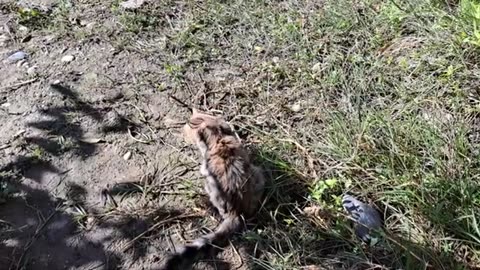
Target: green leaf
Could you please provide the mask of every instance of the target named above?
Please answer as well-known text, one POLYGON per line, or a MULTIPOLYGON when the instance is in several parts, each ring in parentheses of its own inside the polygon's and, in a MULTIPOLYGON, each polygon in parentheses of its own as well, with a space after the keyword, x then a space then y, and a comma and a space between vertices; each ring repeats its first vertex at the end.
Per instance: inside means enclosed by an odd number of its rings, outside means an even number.
POLYGON ((338 181, 336 178, 333 178, 325 180, 325 184, 329 187, 331 188, 335 187, 338 181))

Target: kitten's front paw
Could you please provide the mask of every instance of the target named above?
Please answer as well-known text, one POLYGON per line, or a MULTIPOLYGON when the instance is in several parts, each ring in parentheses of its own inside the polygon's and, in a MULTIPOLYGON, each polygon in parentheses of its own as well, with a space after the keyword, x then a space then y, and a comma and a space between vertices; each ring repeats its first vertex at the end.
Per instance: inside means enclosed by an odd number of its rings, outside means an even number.
POLYGON ((208 176, 209 174, 209 172, 207 168, 206 164, 202 164, 202 166, 200 168, 200 172, 202 176, 208 176))

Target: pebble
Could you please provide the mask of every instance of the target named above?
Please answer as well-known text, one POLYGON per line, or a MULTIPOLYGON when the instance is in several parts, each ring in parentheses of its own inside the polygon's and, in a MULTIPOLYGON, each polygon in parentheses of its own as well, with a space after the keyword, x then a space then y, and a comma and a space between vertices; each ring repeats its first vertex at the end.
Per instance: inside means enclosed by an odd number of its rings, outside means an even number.
POLYGON ((25 52, 21 51, 18 51, 9 56, 7 59, 10 63, 15 63, 21 60, 28 58, 28 56, 25 52))
POLYGON ((60 85, 61 83, 61 81, 60 80, 56 80, 52 82, 52 85, 60 85))
POLYGON ((123 8, 128 9, 136 9, 141 7, 145 2, 145 0, 130 0, 120 3, 120 4, 123 8))
POLYGON ((74 56, 72 55, 66 55, 62 57, 61 61, 67 63, 68 63, 74 60, 74 56))
POLYGON ((132 154, 132 152, 130 151, 128 152, 125 154, 124 153, 123 159, 126 160, 130 159, 130 158, 132 154))
POLYGON ((299 104, 295 104, 291 106, 291 110, 294 112, 299 112, 301 110, 301 106, 299 104))
POLYGON ((27 74, 32 75, 37 74, 37 68, 39 67, 35 66, 32 66, 27 69, 27 74))
POLYGON ((28 32, 29 29, 27 27, 23 26, 19 26, 18 30, 21 32, 28 32))

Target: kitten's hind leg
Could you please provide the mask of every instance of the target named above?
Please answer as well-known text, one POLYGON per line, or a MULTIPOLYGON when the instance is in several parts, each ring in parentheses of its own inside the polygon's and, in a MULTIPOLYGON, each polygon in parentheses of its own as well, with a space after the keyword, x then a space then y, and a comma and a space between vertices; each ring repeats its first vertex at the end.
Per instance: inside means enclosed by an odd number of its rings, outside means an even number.
POLYGON ((207 160, 205 159, 204 159, 201 164, 200 168, 200 172, 202 176, 208 177, 210 174, 208 170, 207 164, 207 160))
POLYGON ((218 212, 222 218, 225 218, 227 211, 227 207, 223 192, 220 189, 218 184, 216 180, 213 176, 209 175, 211 176, 207 176, 207 180, 205 185, 205 189, 213 206, 218 210, 218 212))

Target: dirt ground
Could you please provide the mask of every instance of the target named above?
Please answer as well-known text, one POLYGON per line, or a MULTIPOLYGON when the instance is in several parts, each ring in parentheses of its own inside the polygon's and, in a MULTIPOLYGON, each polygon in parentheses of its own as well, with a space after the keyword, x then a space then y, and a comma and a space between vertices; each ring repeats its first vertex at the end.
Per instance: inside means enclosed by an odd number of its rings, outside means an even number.
MULTIPOLYGON (((2 177, 9 180, 9 187, 15 195, 0 207, 1 226, 0 263, 3 269, 153 269, 174 246, 205 232, 202 228, 213 228, 217 221, 206 216, 202 209, 181 198, 187 196, 193 198, 202 197, 201 182, 198 174, 195 151, 186 149, 178 128, 188 116, 188 111, 171 98, 159 85, 166 82, 163 63, 155 56, 142 55, 113 47, 112 42, 94 34, 85 39, 79 40, 53 25, 48 28, 36 24, 34 16, 31 23, 23 25, 18 20, 18 7, 36 7, 47 10, 58 9, 59 1, 11 1, 0 5, 1 38, 0 53, 3 59, 0 75, 1 89, 0 139, 1 149, 0 160, 2 177), (121 196, 113 196, 115 203, 107 203, 103 191, 120 183, 135 183, 118 192, 121 196), (18 62, 8 61, 8 56, 17 51, 25 51, 29 56, 18 62), (66 54, 75 57, 71 62, 61 60, 66 54)), ((70 29, 93 31, 98 27, 114 36, 116 25, 105 10, 111 3, 95 4, 80 1, 74 8, 75 12, 55 23, 64 24, 70 29)), ((241 264, 238 253, 231 249, 225 253, 225 264, 241 264)), ((201 269, 221 269, 221 263, 205 262, 201 269)), ((175 93, 180 98, 194 104, 190 92, 175 93)), ((205 74, 205 83, 216 82, 215 72, 205 74)))

